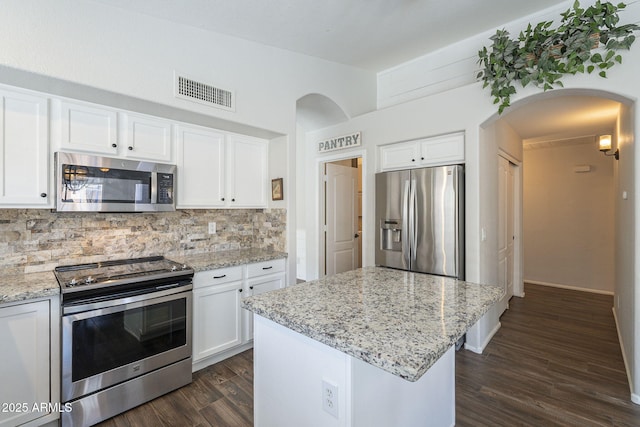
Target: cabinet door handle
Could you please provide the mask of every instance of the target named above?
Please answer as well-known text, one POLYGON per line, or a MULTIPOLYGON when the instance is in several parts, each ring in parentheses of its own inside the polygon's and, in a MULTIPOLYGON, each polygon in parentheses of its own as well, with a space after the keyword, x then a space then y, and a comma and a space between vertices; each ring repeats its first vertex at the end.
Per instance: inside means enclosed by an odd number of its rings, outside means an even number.
POLYGON ((235 202, 235 198, 231 198, 233 199, 230 201, 235 202))
POLYGON ((410 161, 415 162, 415 158, 410 161))
POLYGON ((114 149, 115 147, 116 149, 117 145, 116 143, 112 143, 111 145, 114 149))
POLYGON ((222 196, 221 201, 225 201, 225 198, 223 197, 222 196))
POLYGON ((250 286, 250 289, 252 290, 255 288, 252 286, 250 286))
POLYGON ((267 266, 269 267, 264 267, 261 269, 266 270, 274 268, 271 266, 267 266))
POLYGON ((45 198, 47 197, 47 193, 44 193, 44 192, 40 194, 40 197, 45 198))
POLYGON ((133 150, 133 146, 128 146, 128 150, 132 151, 133 150))
POLYGON ((213 276, 214 279, 218 279, 226 277, 226 274, 222 274, 224 275, 217 276, 213 276))
POLYGON ((424 157, 421 157, 421 160, 424 160, 424 157))
POLYGON ((239 289, 239 292, 243 292, 243 289, 239 289))

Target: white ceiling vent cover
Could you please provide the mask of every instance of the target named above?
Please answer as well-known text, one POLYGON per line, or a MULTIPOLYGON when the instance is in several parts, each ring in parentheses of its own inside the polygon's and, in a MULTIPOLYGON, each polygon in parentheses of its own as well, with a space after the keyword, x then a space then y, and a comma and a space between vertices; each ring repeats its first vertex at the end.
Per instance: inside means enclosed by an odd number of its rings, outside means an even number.
POLYGON ((235 111, 235 96, 233 91, 223 89, 182 76, 176 74, 175 89, 175 97, 184 99, 231 111, 235 111))

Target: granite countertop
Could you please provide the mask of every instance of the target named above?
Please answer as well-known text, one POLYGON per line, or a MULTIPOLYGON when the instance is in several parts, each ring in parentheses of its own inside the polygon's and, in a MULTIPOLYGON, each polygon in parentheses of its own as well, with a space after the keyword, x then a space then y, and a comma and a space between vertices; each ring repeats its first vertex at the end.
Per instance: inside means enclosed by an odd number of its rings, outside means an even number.
POLYGON ((297 285, 244 299, 242 307, 306 336, 407 380, 416 381, 496 302, 504 295, 501 287, 490 285, 480 285, 454 279, 377 267, 368 267, 297 285))
POLYGON ((166 256, 170 259, 180 263, 186 264, 192 268, 197 272, 232 266, 272 260, 284 258, 288 256, 285 252, 272 251, 252 248, 252 249, 231 250, 227 251, 178 256, 166 256))
MULTIPOLYGON (((3 276, 0 280, 0 304, 15 302, 57 295, 61 292, 53 271, 19 274, 3 276)), ((166 258, 191 266, 196 272, 224 267, 278 259, 287 257, 287 253, 257 249, 247 249, 243 250, 234 250, 219 252, 212 252, 190 255, 175 256, 170 254, 166 254, 166 258)), ((82 264, 81 259, 76 264, 82 264)))
POLYGON ((42 272, 22 274, 9 275, 1 277, 0 296, 0 304, 15 302, 58 295, 60 291, 58 283, 52 271, 42 272))

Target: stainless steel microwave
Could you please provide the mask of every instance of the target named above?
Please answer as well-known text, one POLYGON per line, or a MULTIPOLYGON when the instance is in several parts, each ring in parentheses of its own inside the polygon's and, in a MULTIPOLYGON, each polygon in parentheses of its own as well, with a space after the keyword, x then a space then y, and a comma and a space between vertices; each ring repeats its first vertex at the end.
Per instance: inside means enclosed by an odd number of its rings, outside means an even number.
POLYGON ((142 212, 175 211, 175 177, 176 166, 145 161, 111 158, 71 153, 57 152, 55 156, 56 180, 56 211, 129 212, 142 212))

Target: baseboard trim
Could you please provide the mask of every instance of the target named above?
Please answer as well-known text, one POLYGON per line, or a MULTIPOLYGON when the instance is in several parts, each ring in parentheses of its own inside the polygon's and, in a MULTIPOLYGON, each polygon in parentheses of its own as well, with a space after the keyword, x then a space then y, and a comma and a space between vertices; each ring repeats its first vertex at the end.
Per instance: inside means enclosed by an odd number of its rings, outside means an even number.
POLYGON ((253 347, 253 340, 252 340, 244 344, 229 349, 216 354, 197 361, 192 363, 192 372, 195 372, 209 366, 222 361, 236 355, 253 347))
POLYGON ((579 287, 572 286, 541 281, 527 280, 525 278, 524 283, 526 283, 551 287, 564 289, 571 290, 586 292, 600 294, 613 296, 615 292, 611 291, 599 290, 595 289, 579 287))
POLYGON ((488 334, 486 338, 483 342, 479 347, 469 345, 466 341, 464 345, 465 350, 468 350, 478 354, 482 354, 484 350, 491 340, 496 333, 497 333, 501 326, 502 325, 499 321, 492 331, 488 334))
POLYGON ((612 310, 619 342, 623 358, 623 361, 628 380, 629 387, 630 391, 631 401, 636 404, 640 405, 640 395, 634 393, 634 389, 633 384, 630 367, 626 356, 624 344, 620 330, 616 311, 614 306, 612 310))

